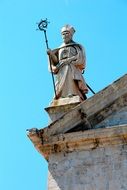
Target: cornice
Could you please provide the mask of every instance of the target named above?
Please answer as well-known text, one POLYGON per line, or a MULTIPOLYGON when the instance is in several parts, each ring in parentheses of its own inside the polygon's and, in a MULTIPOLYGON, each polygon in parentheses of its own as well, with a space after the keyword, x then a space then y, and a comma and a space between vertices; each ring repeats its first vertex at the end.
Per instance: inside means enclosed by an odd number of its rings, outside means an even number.
POLYGON ((50 155, 56 153, 54 154, 59 153, 61 152, 65 154, 69 153, 69 152, 85 150, 93 150, 97 148, 103 148, 107 146, 109 146, 122 145, 127 144, 127 125, 118 125, 120 126, 116 126, 109 128, 103 128, 90 130, 77 132, 63 134, 59 134, 54 136, 49 137, 49 138, 44 140, 35 132, 32 133, 32 132, 28 134, 28 136, 33 143, 36 149, 48 160, 50 155))

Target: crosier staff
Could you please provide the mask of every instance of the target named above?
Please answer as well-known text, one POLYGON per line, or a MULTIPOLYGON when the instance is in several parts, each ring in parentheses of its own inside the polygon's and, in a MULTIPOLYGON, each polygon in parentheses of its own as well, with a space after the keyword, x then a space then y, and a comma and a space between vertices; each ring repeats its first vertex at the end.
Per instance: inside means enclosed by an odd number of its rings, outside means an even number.
MULTIPOLYGON (((49 49, 47 36, 46 31, 48 24, 49 23, 47 19, 43 20, 41 20, 38 24, 38 26, 39 30, 44 32, 45 41, 47 49, 48 50, 49 49)), ((50 54, 49 57, 50 69, 52 78, 53 84, 55 95, 55 99, 57 99, 56 90, 55 86, 55 82, 52 68, 51 63, 50 54)))

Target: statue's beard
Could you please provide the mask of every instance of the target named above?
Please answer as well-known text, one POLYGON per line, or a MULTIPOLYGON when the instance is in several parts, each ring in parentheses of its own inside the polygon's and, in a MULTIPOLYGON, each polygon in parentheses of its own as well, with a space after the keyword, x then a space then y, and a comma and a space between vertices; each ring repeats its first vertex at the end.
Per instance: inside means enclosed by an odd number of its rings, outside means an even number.
POLYGON ((64 43, 68 44, 66 43, 70 43, 71 39, 69 38, 65 38, 63 39, 64 43))

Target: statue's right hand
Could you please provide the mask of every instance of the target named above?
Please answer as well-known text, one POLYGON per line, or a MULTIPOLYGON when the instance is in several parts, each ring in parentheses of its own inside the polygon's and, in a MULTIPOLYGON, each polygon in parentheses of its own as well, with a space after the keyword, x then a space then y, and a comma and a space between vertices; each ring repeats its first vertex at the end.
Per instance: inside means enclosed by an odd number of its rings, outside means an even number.
POLYGON ((58 70, 58 68, 57 67, 52 65, 52 70, 54 74, 57 74, 58 70))

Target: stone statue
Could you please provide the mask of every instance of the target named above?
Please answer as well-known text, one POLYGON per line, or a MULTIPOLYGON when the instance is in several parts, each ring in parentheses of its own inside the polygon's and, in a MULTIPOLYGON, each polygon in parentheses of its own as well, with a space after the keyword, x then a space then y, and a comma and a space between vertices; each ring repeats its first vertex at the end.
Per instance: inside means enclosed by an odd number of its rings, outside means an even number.
POLYGON ((79 44, 73 41, 73 35, 75 31, 73 27, 69 25, 65 25, 61 30, 61 33, 63 41, 62 45, 58 48, 53 50, 47 49, 47 54, 49 55, 52 69, 53 72, 56 76, 56 83, 55 83, 57 99, 61 98, 77 96, 78 95, 81 99, 82 101, 86 99, 86 94, 88 91, 85 81, 82 75, 83 70, 84 71, 86 63, 86 59, 85 54, 83 47, 79 44))

